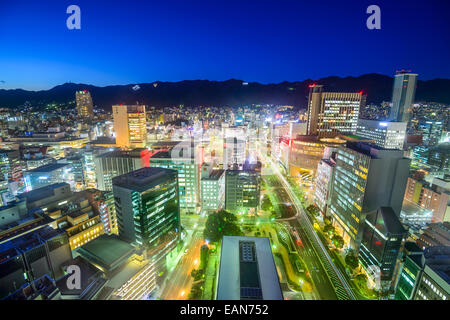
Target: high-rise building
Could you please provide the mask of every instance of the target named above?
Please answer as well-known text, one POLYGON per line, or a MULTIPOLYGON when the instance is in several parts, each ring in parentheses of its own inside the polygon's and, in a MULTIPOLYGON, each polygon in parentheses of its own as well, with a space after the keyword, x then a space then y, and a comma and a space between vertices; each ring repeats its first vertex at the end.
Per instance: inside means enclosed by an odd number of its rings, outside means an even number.
POLYGON ((146 118, 146 105, 114 105, 113 107, 114 128, 116 136, 116 145, 120 147, 137 148, 145 148, 146 146, 147 135, 146 118))
POLYGON ((432 166, 433 167, 437 170, 446 173, 450 172, 450 142, 446 142, 437 145, 429 150, 428 161, 427 160, 428 165, 432 166))
POLYGON ((113 193, 108 191, 102 191, 95 189, 86 189, 85 194, 93 208, 95 213, 99 215, 102 221, 105 233, 110 234, 118 234, 118 230, 116 213, 113 193))
POLYGON ((246 159, 246 144, 245 140, 241 140, 235 137, 229 137, 224 139, 224 153, 223 151, 224 157, 223 167, 226 171, 226 169, 231 169, 235 168, 238 169, 242 169, 244 163, 246 159))
POLYGON ((443 123, 440 121, 423 121, 418 123, 417 129, 422 135, 422 143, 419 145, 414 147, 413 151, 414 159, 421 162, 427 164, 429 155, 431 149, 438 145, 441 139, 443 131, 443 123))
POLYGON ((260 196, 260 173, 253 170, 225 170, 225 209, 233 213, 242 212, 255 212, 259 204, 260 196))
MULTIPOLYGON (((450 300, 450 273, 449 269, 450 261, 450 246, 433 246, 422 251, 415 250, 407 255, 401 271, 396 290, 395 296, 396 300, 450 300)), ((406 248, 408 243, 404 244, 406 248)))
POLYGON ((201 160, 197 161, 197 158, 195 152, 199 151, 193 145, 185 144, 186 148, 181 148, 180 150, 164 151, 160 151, 150 157, 150 167, 158 167, 177 170, 178 174, 178 178, 180 206, 183 210, 195 211, 200 201, 200 172, 201 160))
POLYGON ((443 130, 443 122, 441 121, 423 121, 418 124, 418 131, 422 133, 422 144, 429 147, 437 145, 440 141, 442 136, 443 130))
POLYGON ((248 237, 224 236, 222 241, 216 300, 283 300, 283 296, 269 240, 267 237, 248 237))
POLYGON ((165 257, 168 252, 174 248, 179 238, 180 228, 180 215, 177 171, 169 169, 159 168, 151 168, 147 167, 113 178, 113 190, 116 207, 116 213, 118 222, 119 236, 122 239, 137 244, 146 249, 150 256, 157 260, 165 257))
POLYGON ((417 286, 418 281, 423 267, 422 262, 423 250, 420 249, 415 242, 406 241, 403 248, 403 257, 400 271, 398 274, 395 296, 395 300, 411 300, 415 293, 417 286))
POLYGON ((330 205, 330 199, 331 189, 333 184, 333 180, 334 172, 336 164, 336 152, 332 152, 333 148, 325 147, 324 157, 319 163, 317 170, 314 198, 315 203, 318 207, 323 215, 326 215, 328 206, 330 205))
POLYGON ((297 178, 301 177, 303 183, 312 183, 312 179, 316 174, 319 162, 323 158, 324 152, 327 147, 331 149, 346 144, 345 140, 337 138, 320 138, 317 136, 301 135, 289 142, 290 146, 288 167, 290 175, 297 178))
POLYGON ((308 103, 308 112, 307 135, 317 135, 320 137, 333 137, 340 133, 355 133, 357 128, 357 123, 360 109, 365 106, 366 97, 361 93, 323 92, 323 86, 319 85, 311 85, 310 88, 308 103))
POLYGON ((77 113, 79 117, 85 117, 85 118, 93 116, 93 104, 90 92, 86 91, 88 90, 84 90, 82 91, 77 91, 76 94, 76 101, 77 113))
POLYGON ((424 263, 424 267, 414 295, 413 300, 450 300, 450 271, 449 267, 450 263, 450 246, 437 246, 428 248, 424 252, 423 259, 424 263))
POLYGON ((339 147, 337 151, 337 159, 335 168, 329 209, 337 232, 344 238, 345 244, 354 248, 357 253, 362 238, 365 216, 376 211, 381 207, 391 207, 398 218, 400 216, 409 170, 410 159, 404 158, 402 150, 390 150, 368 144, 348 142, 346 147, 339 147))
POLYGON ((442 223, 431 223, 424 231, 416 241, 419 247, 423 249, 434 246, 450 246, 450 222, 444 222, 442 223))
POLYGON ((46 276, 48 276, 55 280, 64 275, 61 266, 66 261, 72 258, 67 235, 63 230, 55 229, 47 225, 42 225, 21 234, 19 230, 8 240, 0 242, 0 300, 15 292, 19 291, 22 287, 46 276))
POLYGON ((395 149, 402 150, 405 143, 407 124, 406 122, 389 122, 373 120, 359 119, 356 134, 358 136, 369 139, 374 140, 376 145, 388 149, 395 149))
POLYGON ((394 84, 392 98, 392 105, 389 117, 389 121, 410 122, 411 112, 412 106, 414 102, 418 74, 414 74, 409 71, 402 70, 397 72, 394 79, 394 84))
POLYGON ((409 201, 416 204, 426 210, 430 210, 432 213, 432 222, 437 222, 450 221, 450 180, 446 180, 437 178, 434 178, 432 184, 430 184, 423 180, 419 181, 409 176, 405 193, 405 200, 409 201))
POLYGON ((407 233, 394 211, 389 207, 381 207, 376 211, 368 214, 365 220, 359 258, 364 268, 370 272, 376 273, 376 281, 379 281, 379 289, 384 292, 388 292, 391 288, 394 274, 398 265, 397 261, 403 240, 407 233))
POLYGON ((224 201, 225 189, 225 177, 224 170, 212 170, 207 174, 203 176, 203 172, 202 171, 201 186, 201 192, 202 210, 216 210, 220 209, 223 205, 224 201))
POLYGON ((9 188, 8 182, 9 181, 0 179, 0 207, 5 206, 7 205, 9 201, 13 200, 10 193, 9 188))
POLYGON ((150 165, 149 161, 151 154, 149 150, 145 148, 137 148, 132 150, 118 150, 104 153, 94 157, 95 169, 98 189, 104 191, 112 191, 112 179, 115 177, 150 165))
POLYGON ((17 181, 23 178, 21 161, 20 160, 20 152, 17 150, 10 150, 0 149, 0 170, 1 178, 5 180, 12 180, 17 181))

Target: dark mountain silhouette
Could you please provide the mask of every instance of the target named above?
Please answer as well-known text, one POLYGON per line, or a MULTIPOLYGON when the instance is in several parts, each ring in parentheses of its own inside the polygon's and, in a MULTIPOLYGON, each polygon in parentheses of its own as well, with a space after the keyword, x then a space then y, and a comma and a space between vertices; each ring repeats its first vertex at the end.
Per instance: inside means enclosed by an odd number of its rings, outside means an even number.
MULTIPOLYGON (((191 80, 176 82, 159 82, 139 84, 140 90, 132 90, 136 84, 100 87, 84 84, 66 83, 55 87, 49 90, 37 91, 28 91, 20 89, 6 90, 0 88, 0 107, 16 108, 28 101, 33 104, 64 103, 75 100, 75 91, 85 89, 90 91, 95 105, 109 110, 113 104, 133 104, 138 102, 153 106, 170 106, 182 104, 189 106, 234 106, 256 104, 272 104, 293 105, 302 108, 306 106, 309 84, 314 83, 325 85, 325 90, 334 91, 357 92, 362 91, 368 95, 367 103, 378 103, 391 100, 393 81, 393 77, 379 74, 366 74, 358 77, 342 77, 332 76, 314 81, 310 79, 299 82, 284 82, 276 84, 261 84, 253 81, 244 86, 242 81, 233 79, 225 81, 191 80)), ((416 96, 416 101, 424 101, 450 104, 450 79, 435 79, 426 81, 418 81, 416 96)))

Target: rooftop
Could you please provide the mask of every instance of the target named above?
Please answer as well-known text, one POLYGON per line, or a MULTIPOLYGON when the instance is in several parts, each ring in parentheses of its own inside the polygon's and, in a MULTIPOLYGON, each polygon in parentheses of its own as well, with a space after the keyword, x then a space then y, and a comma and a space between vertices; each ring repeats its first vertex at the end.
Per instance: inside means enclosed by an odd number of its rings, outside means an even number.
POLYGON ((185 154, 185 150, 187 150, 187 148, 182 147, 178 148, 174 148, 170 151, 160 151, 152 155, 151 158, 152 160, 157 159, 185 159, 189 157, 190 159, 194 159, 195 155, 194 151, 194 148, 189 148, 190 152, 190 154, 185 154))
POLYGON ((135 253, 135 248, 130 244, 120 239, 114 235, 107 235, 105 234, 85 244, 78 249, 78 253, 87 260, 98 265, 106 271, 110 271, 123 264, 130 257, 135 253))
POLYGON ((178 176, 178 172, 176 170, 168 169, 157 167, 145 167, 114 178, 112 179, 113 186, 123 187, 122 188, 133 190, 139 192, 143 192, 160 184, 166 181, 171 178, 175 178, 178 176))
POLYGON ((56 183, 47 186, 32 190, 33 191, 26 192, 19 195, 18 196, 19 199, 25 199, 29 203, 34 202, 38 200, 50 197, 54 195, 54 190, 59 188, 68 187, 70 191, 70 185, 67 183, 56 183))
POLYGON ((403 158, 403 150, 388 149, 381 147, 371 143, 360 142, 354 141, 348 141, 346 144, 346 148, 350 149, 359 153, 364 154, 374 159, 382 158, 386 158, 386 157, 390 158, 395 156, 397 158, 403 158))
POLYGON ((58 170, 62 168, 71 165, 68 163, 54 163, 50 164, 44 165, 34 169, 27 171, 29 173, 47 173, 58 170))
POLYGON ((209 177, 202 178, 202 180, 217 180, 223 175, 225 170, 220 169, 216 169, 211 171, 209 177))
POLYGON ((65 231, 60 229, 54 229, 49 226, 45 226, 32 232, 27 233, 23 235, 0 244, 0 261, 7 257, 5 256, 10 256, 11 252, 16 252, 17 255, 21 252, 25 252, 40 245, 48 240, 57 236, 61 234, 65 234, 65 231))
POLYGON ((381 207, 380 210, 379 210, 382 216, 384 223, 385 226, 388 232, 394 234, 402 234, 407 232, 404 228, 399 219, 391 207, 381 207))
MULTIPOLYGON (((217 300, 240 300, 242 291, 241 284, 246 282, 241 282, 240 276, 241 272, 241 264, 248 261, 256 263, 259 274, 260 286, 263 300, 282 300, 283 298, 276 267, 274 261, 269 240, 267 237, 246 237, 224 236, 222 242, 219 272, 219 276, 217 294, 217 300), (241 259, 240 252, 240 246, 243 242, 254 244, 254 250, 253 254, 249 255, 247 260, 247 253, 241 259), (256 258, 252 259, 253 255, 256 258)), ((244 268, 244 273, 249 270, 244 268)))
POLYGON ((148 149, 144 148, 134 148, 136 149, 128 150, 117 150, 101 154, 96 157, 101 158, 107 158, 111 157, 122 158, 127 158, 134 157, 139 158, 144 155, 150 152, 148 149))
POLYGON ((424 254, 425 264, 429 267, 436 273, 448 284, 450 284, 450 246, 433 246, 428 248, 424 250, 424 254))

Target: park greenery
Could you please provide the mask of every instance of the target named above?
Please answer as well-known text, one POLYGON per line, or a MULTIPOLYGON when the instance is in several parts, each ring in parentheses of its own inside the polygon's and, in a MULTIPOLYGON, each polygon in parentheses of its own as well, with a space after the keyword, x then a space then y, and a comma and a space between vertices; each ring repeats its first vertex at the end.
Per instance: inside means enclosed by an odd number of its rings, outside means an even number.
POLYGON ((353 270, 359 267, 359 262, 354 250, 350 249, 347 254, 345 258, 345 262, 349 268, 350 268, 353 270))
POLYGON ((191 277, 193 278, 194 282, 191 288, 188 298, 190 300, 199 300, 202 296, 204 287, 203 286, 205 278, 205 271, 207 266, 209 255, 209 249, 207 245, 203 245, 201 248, 200 264, 198 269, 193 269, 191 272, 191 277))
POLYGON ((317 206, 313 205, 309 205, 306 209, 309 214, 315 217, 318 216, 319 216, 320 210, 317 206))
POLYGON ((271 200, 270 197, 266 194, 263 199, 262 202, 261 206, 262 210, 267 211, 272 211, 273 209, 273 205, 271 200))
POLYGON ((233 214, 229 212, 224 210, 219 211, 209 215, 207 220, 205 224, 204 234, 204 238, 209 240, 211 242, 217 242, 221 240, 223 236, 242 236, 243 234, 237 222, 237 217, 233 214))
POLYGON ((332 236, 331 240, 334 246, 339 249, 343 248, 344 244, 344 240, 340 235, 336 235, 336 234, 332 236))

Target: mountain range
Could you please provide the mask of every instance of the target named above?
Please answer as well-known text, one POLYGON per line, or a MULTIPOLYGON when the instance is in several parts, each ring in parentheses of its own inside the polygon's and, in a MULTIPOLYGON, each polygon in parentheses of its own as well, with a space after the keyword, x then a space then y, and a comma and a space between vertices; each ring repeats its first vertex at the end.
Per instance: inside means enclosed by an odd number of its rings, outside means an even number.
MULTIPOLYGON (((367 96, 367 103, 378 103, 391 100, 393 83, 393 77, 373 73, 354 77, 344 77, 332 76, 316 80, 309 79, 295 82, 284 82, 276 84, 263 84, 255 82, 246 83, 240 80, 231 79, 226 81, 188 80, 177 82, 160 82, 119 85, 101 87, 85 84, 66 83, 56 86, 49 90, 31 91, 20 89, 0 89, 0 107, 15 108, 23 104, 27 101, 34 105, 45 105, 49 103, 67 103, 75 99, 75 90, 90 90, 95 106, 109 110, 113 104, 133 104, 137 102, 155 107, 171 106, 183 104, 187 106, 235 106, 255 104, 268 104, 291 105, 302 108, 306 108, 308 92, 308 86, 313 83, 324 85, 326 91, 357 92, 363 91, 367 96)), ((423 101, 450 104, 450 79, 435 79, 433 80, 418 80, 415 102, 423 101)))

